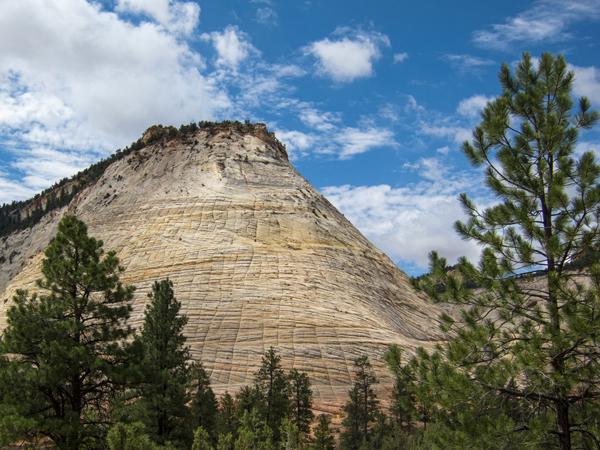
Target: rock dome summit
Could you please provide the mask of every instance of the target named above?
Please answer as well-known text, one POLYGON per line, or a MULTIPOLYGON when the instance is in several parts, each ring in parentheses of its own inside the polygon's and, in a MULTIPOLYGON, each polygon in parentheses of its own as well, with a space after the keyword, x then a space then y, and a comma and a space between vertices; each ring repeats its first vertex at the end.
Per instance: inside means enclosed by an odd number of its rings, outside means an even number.
MULTIPOLYGON (((103 240, 105 250, 115 250, 125 270, 120 281, 137 286, 130 325, 140 327, 152 282, 167 278, 173 281, 176 296, 189 320, 184 331, 194 359, 202 361, 217 393, 234 392, 251 382, 265 352, 271 346, 279 350, 284 368, 305 371, 312 380, 315 408, 335 413, 345 402, 354 377, 354 359, 367 354, 381 382, 378 390, 391 390, 393 381, 380 358, 390 344, 397 343, 410 354, 420 346, 430 347, 443 338, 437 327, 440 310, 410 288, 408 277, 383 253, 371 244, 348 220, 294 169, 282 144, 261 124, 241 126, 213 126, 173 136, 151 126, 142 139, 143 147, 112 163, 94 183, 77 193, 68 205, 46 214, 36 225, 3 237, 2 252, 14 255, 0 264, 0 300, 10 299, 17 288, 34 290, 45 248, 56 231, 57 224, 65 214, 74 214, 88 224, 90 235, 103 240)), ((9 301, 0 303, 0 329, 4 328, 9 301)))

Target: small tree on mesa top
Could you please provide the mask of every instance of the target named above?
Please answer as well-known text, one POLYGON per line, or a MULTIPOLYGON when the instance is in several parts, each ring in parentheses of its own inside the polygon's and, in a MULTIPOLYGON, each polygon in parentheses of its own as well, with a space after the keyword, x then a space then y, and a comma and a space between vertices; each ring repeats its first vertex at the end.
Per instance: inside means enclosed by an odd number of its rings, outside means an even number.
POLYGON ((132 308, 127 302, 132 299, 134 287, 121 285, 118 274, 123 270, 114 252, 103 253, 103 243, 87 235, 87 225, 73 216, 66 216, 59 222, 57 235, 46 250, 41 270, 44 279, 38 281, 38 286, 46 293, 29 297, 25 291, 18 291, 14 299, 15 304, 7 311, 7 326, 0 342, 0 354, 13 356, 0 366, 0 383, 11 388, 0 400, 0 446, 24 437, 30 432, 48 436, 59 449, 101 448, 110 420, 107 409, 109 396, 117 389, 124 378, 129 365, 123 342, 132 332, 124 323, 132 308))
POLYGON ((429 276, 415 286, 427 291, 434 300, 463 305, 462 321, 458 325, 448 316, 443 317, 446 329, 456 328, 456 337, 432 354, 422 351, 404 369, 416 381, 420 399, 433 399, 445 412, 439 415, 435 440, 444 448, 555 448, 562 450, 577 448, 598 448, 600 441, 600 371, 598 351, 600 344, 600 266, 591 266, 585 284, 565 270, 565 265, 578 256, 593 251, 600 237, 600 169, 592 152, 585 152, 576 159, 575 148, 580 131, 598 123, 599 113, 590 111, 590 102, 583 96, 575 113, 571 96, 574 73, 568 71, 564 58, 545 53, 536 65, 527 52, 513 75, 508 65, 503 63, 499 76, 504 94, 489 103, 481 114, 482 122, 473 132, 473 143, 465 142, 462 148, 471 165, 485 168, 486 184, 501 202, 481 212, 464 193, 460 198, 469 218, 467 223, 456 222, 456 230, 466 240, 473 240, 484 247, 478 268, 461 257, 455 275, 451 274, 445 260, 432 251, 429 276), (539 269, 543 270, 543 285, 534 287, 517 282, 518 277, 528 279, 539 269), (484 288, 482 293, 467 289, 465 283, 471 281, 484 288))

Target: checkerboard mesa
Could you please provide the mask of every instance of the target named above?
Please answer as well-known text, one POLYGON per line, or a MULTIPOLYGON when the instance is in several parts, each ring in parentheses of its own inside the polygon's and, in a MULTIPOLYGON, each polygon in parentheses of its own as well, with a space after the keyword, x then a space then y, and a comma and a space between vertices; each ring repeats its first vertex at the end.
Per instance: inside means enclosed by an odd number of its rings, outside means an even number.
MULTIPOLYGON (((203 361, 216 392, 234 391, 251 383, 266 349, 272 346, 281 354, 283 367, 307 372, 312 381, 315 408, 325 411, 339 411, 354 380, 354 359, 367 354, 380 380, 380 398, 392 389, 393 380, 380 359, 390 343, 400 344, 409 355, 420 346, 431 347, 443 338, 438 330, 440 310, 410 288, 408 277, 384 254, 370 243, 342 214, 292 167, 284 145, 262 124, 201 124, 181 131, 171 127, 149 127, 139 146, 108 164, 94 182, 83 186, 66 205, 47 212, 35 226, 5 236, 3 246, 17 253, 11 264, 0 264, 0 299, 10 299, 17 288, 35 290, 35 280, 39 278, 42 255, 64 214, 74 214, 89 225, 89 234, 103 240, 105 249, 114 251, 125 268, 120 281, 137 286, 130 324, 138 329, 142 324, 144 307, 153 282, 167 277, 174 282, 174 292, 189 320, 184 330, 194 359, 203 361)), ((0 328, 4 328, 7 303, 0 302, 0 328)))

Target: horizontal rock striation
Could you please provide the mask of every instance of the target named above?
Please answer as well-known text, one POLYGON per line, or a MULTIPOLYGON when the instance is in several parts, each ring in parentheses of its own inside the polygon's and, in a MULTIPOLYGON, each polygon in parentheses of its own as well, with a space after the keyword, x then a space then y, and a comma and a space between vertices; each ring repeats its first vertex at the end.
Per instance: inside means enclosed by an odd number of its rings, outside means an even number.
MULTIPOLYGON (((152 282, 168 277, 173 281, 176 296, 189 320, 185 331, 193 358, 202 361, 217 392, 234 392, 251 382, 265 352, 271 345, 281 353, 283 366, 307 372, 312 381, 317 409, 338 412, 354 380, 354 359, 367 353, 377 372, 383 396, 394 384, 380 358, 389 344, 398 343, 410 354, 419 346, 431 347, 442 338, 438 330, 439 309, 411 290, 407 276, 375 247, 291 166, 284 149, 262 125, 252 133, 242 133, 234 128, 199 132, 147 147, 111 165, 97 183, 78 194, 69 206, 47 217, 32 229, 8 236, 4 245, 19 252, 11 264, 0 265, 0 300, 9 299, 17 288, 35 289, 43 251, 63 214, 75 214, 89 225, 89 234, 104 241, 104 249, 115 250, 125 269, 122 282, 137 285, 131 324, 139 328, 152 282)), ((5 312, 10 303, 0 302, 0 328, 5 327, 5 312)))

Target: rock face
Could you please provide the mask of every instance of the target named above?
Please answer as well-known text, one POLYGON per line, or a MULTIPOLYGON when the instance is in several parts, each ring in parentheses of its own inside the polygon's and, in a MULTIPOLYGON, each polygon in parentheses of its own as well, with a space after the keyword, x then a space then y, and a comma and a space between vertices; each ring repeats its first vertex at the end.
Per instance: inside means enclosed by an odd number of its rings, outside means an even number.
MULTIPOLYGON (((185 332, 194 358, 204 363, 216 392, 234 392, 251 382, 265 352, 271 345, 279 351, 284 368, 306 371, 312 380, 316 409, 334 412, 347 400, 347 392, 353 383, 354 359, 367 353, 381 381, 379 390, 384 397, 394 384, 380 358, 389 344, 398 343, 410 354, 419 346, 430 347, 442 338, 438 330, 439 309, 411 290, 407 276, 375 247, 291 166, 284 149, 262 125, 251 134, 231 129, 200 132, 149 146, 111 165, 97 183, 81 192, 68 207, 53 213, 31 229, 7 237, 4 251, 18 251, 12 263, 6 261, 0 268, 0 300, 9 299, 17 288, 35 289, 34 282, 39 277, 42 254, 63 214, 75 214, 89 225, 89 234, 104 241, 104 249, 115 250, 126 270, 120 280, 137 286, 131 325, 140 327, 152 282, 168 277, 173 281, 176 296, 189 320, 185 332)), ((8 303, 0 302, 0 329, 5 328, 8 303)))

